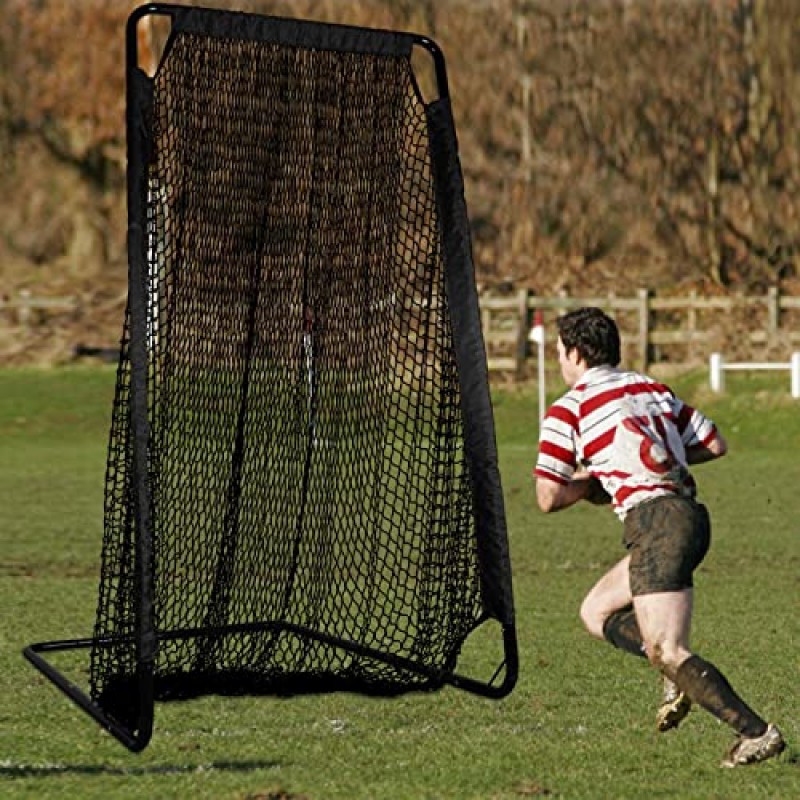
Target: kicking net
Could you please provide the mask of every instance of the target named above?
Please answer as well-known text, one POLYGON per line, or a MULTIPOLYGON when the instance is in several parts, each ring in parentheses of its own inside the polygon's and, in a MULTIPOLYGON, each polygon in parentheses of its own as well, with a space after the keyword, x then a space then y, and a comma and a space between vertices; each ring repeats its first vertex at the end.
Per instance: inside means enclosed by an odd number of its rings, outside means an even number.
POLYGON ((134 27, 142 12, 129 21, 128 109, 130 286, 109 445, 100 591, 90 661, 90 697, 78 701, 133 750, 149 741, 153 700, 217 693, 301 692, 342 688, 387 693, 455 684, 491 696, 503 696, 516 681, 516 650, 506 532, 460 171, 442 56, 432 42, 410 35, 206 10, 148 6, 148 13, 169 13, 173 31, 153 79, 136 67, 134 27), (506 657, 489 683, 457 675, 457 660, 468 635, 490 618, 500 623, 506 657), (412 49, 423 46, 435 60, 439 97, 424 101, 411 62, 412 49))

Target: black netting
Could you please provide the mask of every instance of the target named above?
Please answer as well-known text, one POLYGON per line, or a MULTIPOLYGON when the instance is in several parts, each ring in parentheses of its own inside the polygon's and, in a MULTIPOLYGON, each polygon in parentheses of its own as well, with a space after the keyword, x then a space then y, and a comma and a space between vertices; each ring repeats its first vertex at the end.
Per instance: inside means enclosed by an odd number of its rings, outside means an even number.
POLYGON ((120 706, 142 656, 136 636, 152 625, 160 642, 153 666, 157 698, 211 691, 252 691, 343 682, 366 690, 429 687, 450 670, 466 637, 487 615, 471 472, 445 276, 426 107, 418 95, 408 53, 350 52, 177 29, 149 92, 143 124, 149 127, 143 167, 146 183, 144 318, 147 413, 146 478, 136 479, 130 314, 126 322, 109 449, 101 587, 91 664, 91 695, 120 719, 129 716, 120 706), (148 491, 152 523, 152 551, 141 558, 152 575, 152 617, 143 619, 137 596, 137 534, 136 501, 148 491))

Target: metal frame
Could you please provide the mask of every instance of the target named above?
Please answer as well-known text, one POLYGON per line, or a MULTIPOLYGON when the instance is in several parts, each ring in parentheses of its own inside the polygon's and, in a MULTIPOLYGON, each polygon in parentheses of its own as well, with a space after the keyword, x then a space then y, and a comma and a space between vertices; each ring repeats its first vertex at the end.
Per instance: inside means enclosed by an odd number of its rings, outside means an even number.
MULTIPOLYGON (((69 698, 132 752, 141 752, 152 737, 155 699, 154 684, 154 662, 158 642, 195 637, 199 634, 223 635, 242 632, 286 632, 305 637, 430 678, 436 687, 447 684, 484 697, 501 698, 512 690, 517 681, 519 665, 516 632, 513 622, 501 625, 505 658, 487 682, 451 671, 430 669, 409 659, 384 653, 365 646, 293 624, 269 622, 200 629, 190 629, 159 633, 152 627, 152 572, 149 568, 152 532, 149 507, 149 492, 145 481, 148 437, 147 402, 147 338, 143 273, 146 262, 146 237, 144 227, 147 199, 146 181, 138 159, 143 133, 130 113, 133 78, 139 73, 137 31, 139 21, 149 15, 173 15, 186 7, 172 4, 149 3, 134 10, 128 18, 126 29, 126 88, 129 112, 127 118, 128 184, 128 241, 131 318, 131 421, 134 440, 133 478, 137 487, 135 512, 136 536, 136 624, 133 636, 103 639, 89 638, 50 641, 32 644, 22 650, 24 657, 69 698), (120 723, 50 663, 46 656, 56 652, 116 645, 122 642, 136 644, 138 717, 132 729, 120 723)), ((414 35, 413 41, 428 51, 433 58, 440 99, 449 97, 444 57, 438 45, 427 37, 414 35)))

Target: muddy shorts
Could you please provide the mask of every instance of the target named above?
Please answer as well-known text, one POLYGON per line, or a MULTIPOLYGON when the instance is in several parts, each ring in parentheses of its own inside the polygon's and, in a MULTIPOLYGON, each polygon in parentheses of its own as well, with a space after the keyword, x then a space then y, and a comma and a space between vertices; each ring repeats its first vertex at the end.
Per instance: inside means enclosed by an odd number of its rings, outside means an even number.
POLYGON ((702 561, 709 549, 711 532, 709 516, 705 506, 691 499, 668 495, 643 502, 629 511, 624 520, 624 544, 630 555, 629 575, 632 594, 637 596, 651 593, 682 590, 693 586, 693 572, 702 561))

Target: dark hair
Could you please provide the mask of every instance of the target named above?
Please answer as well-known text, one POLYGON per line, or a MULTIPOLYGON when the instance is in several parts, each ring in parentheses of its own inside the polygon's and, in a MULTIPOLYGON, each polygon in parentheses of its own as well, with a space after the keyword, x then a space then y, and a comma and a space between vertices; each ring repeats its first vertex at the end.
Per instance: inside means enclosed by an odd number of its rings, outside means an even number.
POLYGON ((616 323, 599 308, 591 307, 583 307, 565 314, 557 319, 558 332, 566 351, 576 349, 589 367, 604 365, 618 366, 620 359, 620 337, 616 323))

